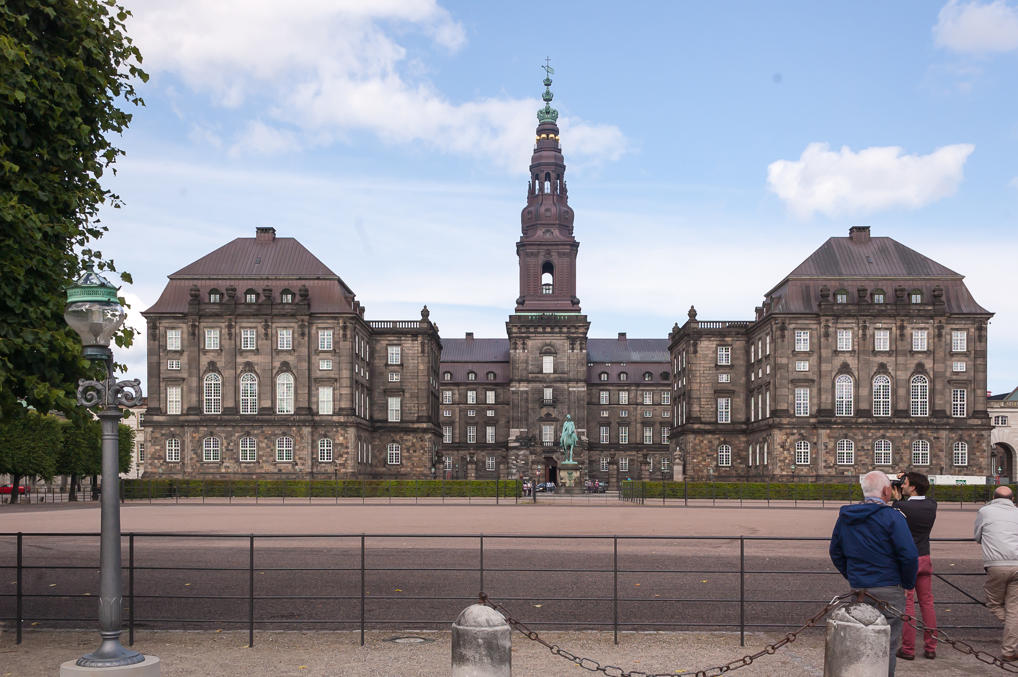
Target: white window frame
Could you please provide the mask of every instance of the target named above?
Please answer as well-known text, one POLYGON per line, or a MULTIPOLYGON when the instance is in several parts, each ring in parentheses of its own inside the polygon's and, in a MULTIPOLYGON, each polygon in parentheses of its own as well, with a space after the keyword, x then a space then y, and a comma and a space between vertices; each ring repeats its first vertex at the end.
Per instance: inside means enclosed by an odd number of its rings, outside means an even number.
POLYGON ((333 330, 331 329, 318 329, 318 346, 319 350, 325 350, 329 351, 333 350, 333 330))
POLYGON ((928 329, 913 329, 912 338, 912 348, 913 352, 924 352, 928 351, 928 329))
POLYGON ((448 424, 442 426, 443 434, 443 443, 452 443, 453 439, 453 426, 448 424))
POLYGON ((402 396, 387 396, 387 422, 401 422, 401 404, 402 396))
POLYGON ((925 417, 929 415, 929 379, 923 375, 919 374, 914 376, 910 379, 910 415, 914 417, 925 417))
POLYGON ((239 461, 242 463, 251 463, 257 461, 257 441, 254 437, 246 436, 240 439, 238 444, 239 454, 239 461))
POLYGON ((671 426, 662 425, 660 431, 661 443, 666 445, 669 441, 670 437, 671 426))
POLYGON ((808 352, 810 349, 810 334, 809 330, 795 330, 794 335, 794 352, 808 352))
POLYGON ((492 444, 496 442, 496 426, 492 425, 486 425, 485 428, 485 442, 488 444, 492 444))
POLYGON ((250 328, 243 328, 239 331, 241 335, 240 350, 255 350, 257 345, 257 330, 250 328))
POLYGON ((889 376, 883 374, 879 374, 873 378, 872 387, 872 415, 875 417, 887 417, 891 416, 892 410, 892 384, 889 376))
POLYGON ((800 440, 795 442, 795 465, 810 465, 811 444, 805 440, 800 440))
POLYGON ((607 472, 610 468, 610 457, 602 456, 600 459, 600 472, 607 472))
POLYGON ((602 444, 606 444, 610 443, 610 425, 599 425, 599 442, 602 444))
POLYGON ((182 329, 166 329, 166 351, 180 351, 182 348, 182 329))
POLYGON ((441 395, 442 399, 442 404, 449 404, 453 403, 453 391, 449 390, 443 390, 441 395))
POLYGON ((717 397, 717 411, 716 409, 718 423, 731 423, 731 397, 717 397))
POLYGON ((171 438, 166 440, 166 461, 169 463, 179 463, 181 460, 181 440, 178 438, 171 438))
POLYGON ((794 415, 800 417, 808 417, 810 414, 810 389, 807 387, 796 387, 794 390, 794 415))
POLYGON ((318 463, 332 463, 334 458, 334 449, 333 440, 327 438, 323 438, 318 441, 318 463))
POLYGON ((401 465, 401 446, 397 443, 388 443, 386 449, 387 454, 386 457, 386 465, 401 465))
POLYGON ((180 415, 182 411, 182 401, 181 397, 182 391, 182 387, 178 385, 172 385, 166 387, 166 411, 167 415, 180 415))
POLYGON ((220 334, 218 328, 205 328, 204 333, 205 338, 204 347, 207 350, 215 350, 220 348, 220 334))
POLYGON ((333 369, 333 360, 331 359, 324 358, 319 360, 319 370, 324 371, 329 371, 333 369))
POLYGON ((177 359, 167 359, 167 370, 179 371, 181 368, 181 360, 177 359))
POLYGON ((717 364, 723 366, 731 365, 731 358, 732 350, 731 346, 717 346, 717 364))
POLYGON ((495 398, 496 394, 494 390, 485 390, 485 404, 495 404, 496 400, 495 398))
POLYGON ((554 374, 554 365, 555 359, 554 355, 542 355, 542 368, 541 373, 546 374, 554 374))
POLYGON ((889 439, 879 439, 874 442, 874 464, 881 466, 889 466, 893 464, 893 446, 889 439))
POLYGON ((852 329, 837 329, 837 351, 852 351, 852 329))
POLYGON ((623 390, 618 392, 618 405, 629 405, 629 391, 623 390))
POLYGON ((952 444, 952 464, 955 466, 968 466, 968 443, 959 441, 952 444))
POLYGON ((258 413, 258 380, 256 375, 252 372, 244 372, 239 379, 239 412, 243 415, 252 415, 258 413))
POLYGON ((283 436, 276 439, 275 444, 275 459, 277 463, 286 463, 293 462, 294 458, 294 438, 287 436, 283 436))
POLYGON ((919 466, 930 466, 930 443, 926 440, 914 440, 912 444, 912 465, 919 466))
POLYGON ((333 415, 333 386, 318 386, 318 415, 333 415))
POLYGON ((854 441, 846 439, 839 439, 836 445, 836 465, 854 465, 855 453, 855 448, 854 441))
POLYGON ((951 417, 963 418, 968 416, 967 407, 967 389, 952 389, 951 394, 951 417))
POLYGON ((809 372, 809 360, 796 360, 795 363, 795 372, 809 372))
POLYGON ((726 444, 722 444, 718 446, 717 453, 717 465, 721 467, 730 467, 732 464, 732 449, 730 445, 726 444))
POLYGON ((388 382, 400 382, 401 378, 400 372, 396 371, 388 371, 388 382))
POLYGON ((619 472, 623 472, 628 473, 629 471, 629 458, 627 457, 618 458, 619 472))
POLYGON ((467 390, 466 393, 466 404, 477 404, 477 390, 467 390))
POLYGON ((643 425, 643 444, 654 444, 654 425, 643 425))
POLYGON ((727 383, 731 382, 731 373, 718 373, 718 383, 727 383))
POLYGON ((661 394, 661 405, 671 405, 671 393, 667 391, 663 391, 661 394))
POLYGON ((277 350, 293 350, 293 330, 289 328, 281 328, 277 330, 277 350))
POLYGON ((609 391, 603 390, 599 392, 599 404, 606 405, 610 403, 609 399, 610 395, 609 391))
POLYGON ((221 375, 215 372, 209 372, 203 379, 203 414, 212 415, 217 415, 222 413, 222 379, 221 375))
POLYGON ((618 429, 618 444, 629 444, 629 424, 619 424, 618 429))
POLYGON ((466 443, 471 444, 475 444, 477 440, 476 432, 478 427, 475 425, 468 425, 466 428, 466 443))
POLYGON ((401 345, 387 345, 387 350, 386 354, 387 356, 386 365, 401 365, 401 345))
POLYGON ((952 361, 952 373, 965 373, 967 370, 967 363, 964 361, 952 361))
POLYGON ((554 433, 554 424, 541 424, 541 438, 543 446, 549 446, 554 443, 555 434, 554 433))
POLYGON ((653 392, 647 391, 642 393, 642 401, 644 405, 653 405, 653 392))
POLYGON ((485 465, 485 470, 490 472, 496 470, 496 457, 492 455, 486 456, 485 465))
POLYGON ((967 352, 967 331, 963 330, 952 330, 952 335, 951 352, 967 352))
POLYGON ((890 330, 879 328, 874 330, 874 352, 888 352, 890 349, 890 330))
POLYGON ((854 415, 854 381, 850 375, 842 374, 835 379, 835 416, 840 416, 845 417, 854 415))
POLYGON ((276 414, 293 414, 295 410, 295 380, 293 374, 287 372, 283 372, 276 376, 276 414))
POLYGON ((203 463, 217 463, 221 462, 222 456, 222 442, 218 437, 210 436, 202 439, 202 448, 203 452, 202 459, 203 463))

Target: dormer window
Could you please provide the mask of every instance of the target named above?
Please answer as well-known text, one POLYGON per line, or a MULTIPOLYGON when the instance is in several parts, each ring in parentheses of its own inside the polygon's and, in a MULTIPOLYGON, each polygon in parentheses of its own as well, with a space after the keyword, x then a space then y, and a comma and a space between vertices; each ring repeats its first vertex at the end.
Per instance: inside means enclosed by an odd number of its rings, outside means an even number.
POLYGON ((210 291, 208 297, 209 299, 209 303, 221 303, 221 294, 219 290, 214 289, 210 291))
POLYGON ((848 292, 845 290, 837 290, 834 295, 835 303, 840 304, 847 304, 848 300, 848 292))
POLYGON ((910 304, 923 304, 923 296, 921 290, 914 290, 910 292, 910 304))
POLYGON ((647 371, 648 372, 644 372, 643 377, 642 377, 644 381, 652 381, 653 379, 653 375, 651 372, 647 371))
POLYGON ((281 303, 289 304, 294 302, 294 293, 289 290, 284 290, 281 292, 280 299, 281 303))
POLYGON ((623 382, 628 381, 628 376, 627 372, 620 372, 618 378, 618 380, 623 382))
POLYGON ((247 289, 244 294, 244 302, 250 304, 257 303, 258 299, 258 295, 256 291, 252 289, 247 289))
POLYGON ((443 373, 443 380, 446 381, 450 381, 452 380, 452 376, 451 372, 447 371, 446 371, 444 372, 443 373))
POLYGON ((494 381, 496 378, 496 373, 492 371, 488 371, 486 375, 486 379, 489 381, 494 381))
POLYGON ((885 304, 885 291, 877 289, 873 291, 871 297, 874 304, 885 304))
POLYGON ((608 381, 609 377, 608 373, 606 372, 600 372, 599 376, 599 380, 602 381, 608 381))
POLYGON ((476 381, 477 376, 475 372, 470 370, 467 374, 467 380, 470 381, 476 381))

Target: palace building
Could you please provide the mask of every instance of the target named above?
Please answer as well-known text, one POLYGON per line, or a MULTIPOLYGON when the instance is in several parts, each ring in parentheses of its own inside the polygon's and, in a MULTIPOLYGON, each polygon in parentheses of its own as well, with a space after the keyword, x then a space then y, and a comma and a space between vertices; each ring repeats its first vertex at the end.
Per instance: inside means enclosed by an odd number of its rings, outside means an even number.
POLYGON ((533 478, 555 482, 562 457, 557 441, 565 415, 572 415, 580 440, 576 455, 587 476, 615 486, 623 479, 821 477, 914 467, 930 474, 987 475, 991 428, 986 399, 986 328, 991 314, 976 303, 958 274, 887 237, 871 237, 868 227, 853 227, 848 237, 832 237, 765 295, 752 321, 701 321, 691 307, 686 322, 661 338, 592 338, 577 295, 578 249, 550 80, 546 77, 518 242, 519 292, 503 338, 442 338, 425 305, 419 319, 372 321, 342 279, 293 238, 277 237, 274 228, 257 228, 254 238, 238 238, 173 274, 158 301, 144 313, 148 323, 147 476, 206 477, 533 478))

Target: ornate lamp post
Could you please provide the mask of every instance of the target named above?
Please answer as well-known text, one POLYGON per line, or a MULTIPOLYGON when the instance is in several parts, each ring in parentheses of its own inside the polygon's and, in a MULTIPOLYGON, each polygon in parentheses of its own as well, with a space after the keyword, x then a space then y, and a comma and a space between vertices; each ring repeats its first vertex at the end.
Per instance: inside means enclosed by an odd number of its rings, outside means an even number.
POLYGON ((117 288, 92 270, 87 270, 67 291, 66 321, 81 337, 85 358, 103 363, 106 373, 105 381, 80 380, 77 391, 77 403, 87 408, 95 408, 102 427, 102 471, 99 624, 102 641, 99 649, 76 660, 76 665, 85 668, 109 668, 142 663, 146 658, 138 652, 123 647, 120 642, 122 602, 121 561, 121 533, 119 507, 119 473, 118 424, 122 416, 121 406, 136 406, 142 398, 139 380, 116 381, 113 374, 113 357, 109 347, 112 337, 124 322, 127 315, 117 299, 117 288))

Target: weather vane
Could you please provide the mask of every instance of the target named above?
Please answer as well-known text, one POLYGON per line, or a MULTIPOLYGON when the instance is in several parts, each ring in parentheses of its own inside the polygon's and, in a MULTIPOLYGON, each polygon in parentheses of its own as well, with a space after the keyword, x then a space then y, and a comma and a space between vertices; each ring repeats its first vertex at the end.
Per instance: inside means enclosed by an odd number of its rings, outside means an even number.
POLYGON ((550 65, 550 57, 546 57, 546 64, 539 67, 545 70, 548 76, 555 74, 554 69, 550 65))

